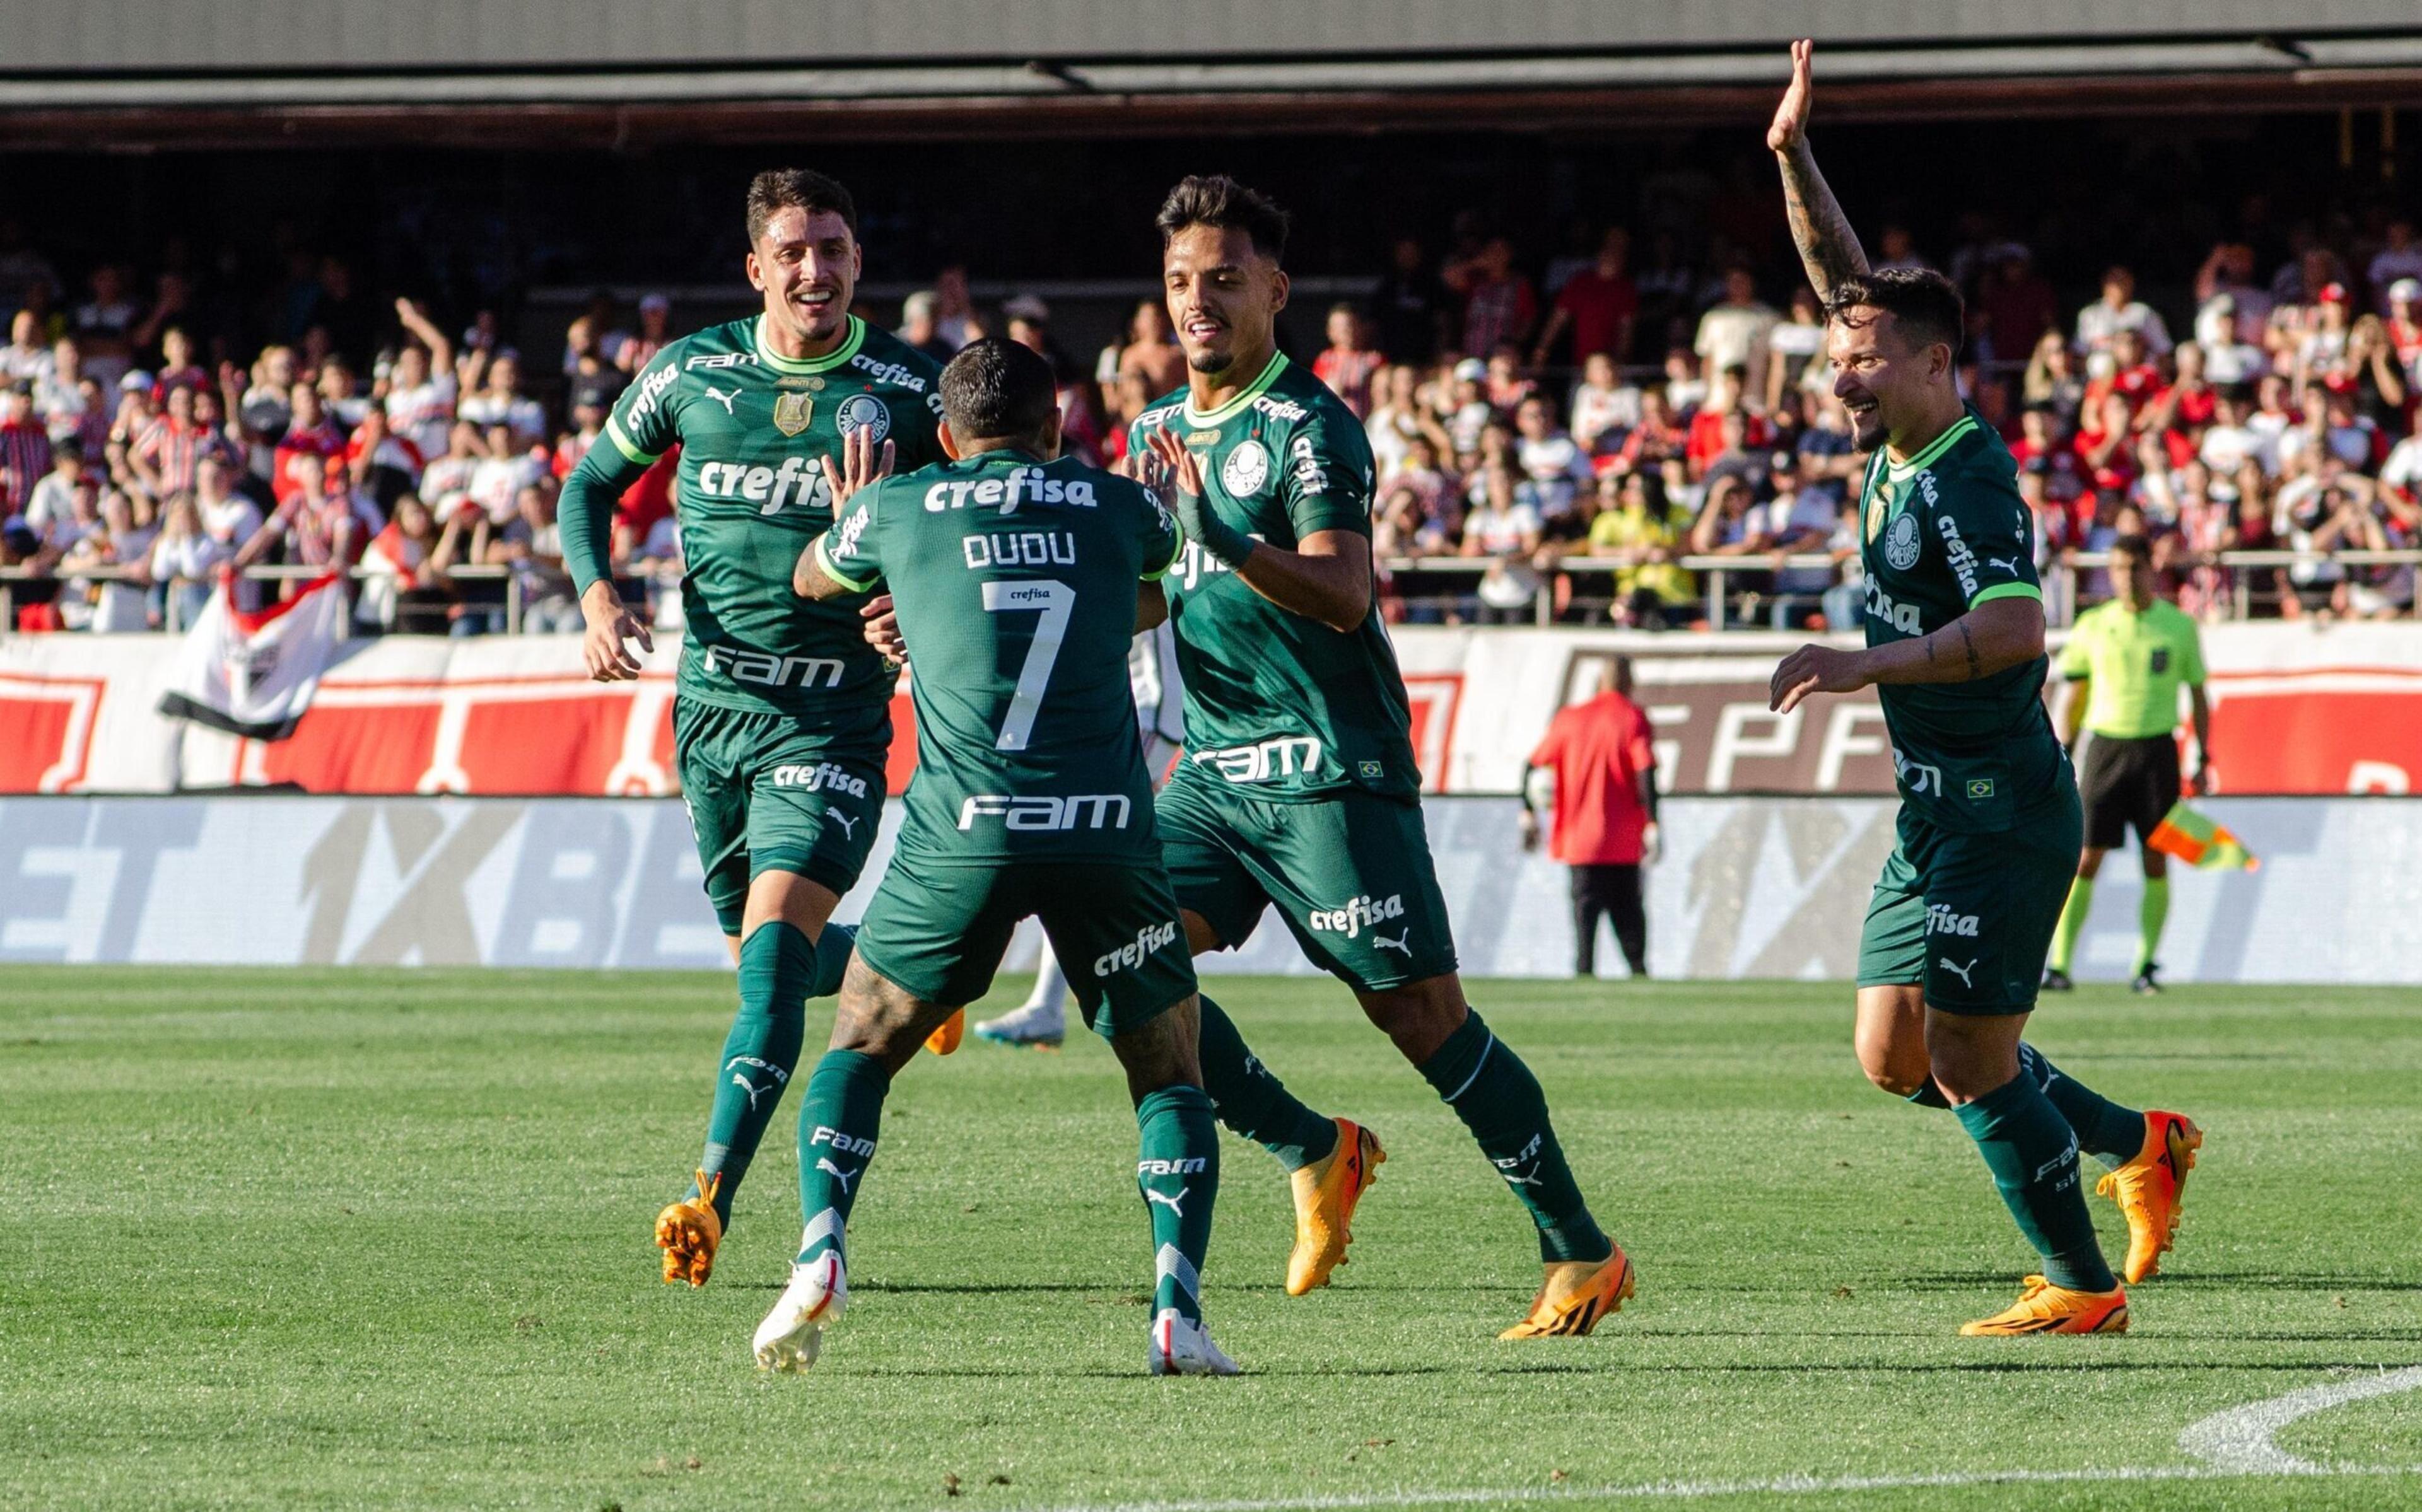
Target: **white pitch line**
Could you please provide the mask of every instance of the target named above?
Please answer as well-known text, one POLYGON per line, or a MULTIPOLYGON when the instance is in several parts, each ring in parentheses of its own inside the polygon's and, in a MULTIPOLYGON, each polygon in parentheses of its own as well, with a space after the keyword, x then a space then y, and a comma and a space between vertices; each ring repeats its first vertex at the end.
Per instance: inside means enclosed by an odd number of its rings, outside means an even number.
POLYGON ((2315 1477, 2399 1477, 2422 1475, 2422 1466, 2321 1465, 2288 1455, 2272 1441, 2278 1429, 2307 1415, 2348 1403, 2422 1388, 2422 1365, 2309 1387, 2210 1415, 2189 1426, 2179 1436, 2180 1450, 2205 1462, 2197 1464, 2066 1470, 2021 1470, 1832 1477, 1797 1474, 1764 1479, 1665 1481, 1598 1487, 1566 1485, 1428 1489, 1416 1489, 1255 1499, 1160 1500, 1071 1505, 1035 1512, 1328 1512, 1513 1503, 1632 1500, 1686 1500, 1748 1494, 1793 1494, 1975 1487, 1987 1485, 2193 1481, 2271 1475, 2315 1477))
POLYGON ((2273 1435, 2290 1423, 2321 1411, 2357 1401, 2422 1388, 2422 1365, 2317 1385, 2214 1414, 2189 1426, 2179 1436, 2179 1449, 2213 1468, 2241 1473, 2310 1474, 2326 1469, 2276 1447, 2273 1435))

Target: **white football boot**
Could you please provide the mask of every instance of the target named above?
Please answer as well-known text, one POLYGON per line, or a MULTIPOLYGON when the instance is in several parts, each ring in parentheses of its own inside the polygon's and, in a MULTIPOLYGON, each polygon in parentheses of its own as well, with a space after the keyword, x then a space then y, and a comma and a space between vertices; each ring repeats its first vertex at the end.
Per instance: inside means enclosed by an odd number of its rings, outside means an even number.
POLYGON ((825 1327, 838 1321, 847 1307, 847 1289, 844 1265, 839 1249, 828 1249, 810 1261, 794 1263, 787 1287, 757 1330, 753 1341, 754 1358, 761 1368, 786 1373, 802 1373, 817 1360, 825 1327))
POLYGON ((1014 1047, 1055 1048, 1062 1044, 1065 1035, 1065 1015, 1062 998, 1056 998, 1046 1003, 1030 1003, 999 1017, 972 1025, 975 1035, 987 1041, 1014 1047))
POLYGON ((1175 1308, 1161 1309, 1151 1325, 1148 1362, 1150 1373, 1155 1376, 1184 1375, 1231 1376, 1239 1374, 1239 1367, 1216 1346, 1203 1324, 1186 1320, 1175 1308))

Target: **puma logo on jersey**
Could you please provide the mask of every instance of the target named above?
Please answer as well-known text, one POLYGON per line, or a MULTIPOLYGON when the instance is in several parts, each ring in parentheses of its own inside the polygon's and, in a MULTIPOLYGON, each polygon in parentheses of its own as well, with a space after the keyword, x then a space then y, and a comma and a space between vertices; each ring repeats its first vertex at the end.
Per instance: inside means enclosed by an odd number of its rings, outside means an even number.
POLYGON ((1938 959, 1937 964, 1940 968, 1958 975, 1966 987, 1973 990, 1974 986, 1971 974, 1974 966, 1981 958, 1973 958, 1964 965, 1954 962, 1946 959, 1938 959))
POLYGON ((1174 1216, 1183 1217, 1182 1201, 1190 1192, 1190 1185, 1181 1189, 1177 1194, 1172 1195, 1145 1189, 1143 1193, 1149 1203, 1158 1203, 1169 1207, 1174 1216))
POLYGON ((732 1083, 741 1087, 747 1096, 752 1114, 756 1109, 759 1098, 762 1093, 777 1090, 778 1083, 761 1087, 752 1083, 745 1075, 735 1072, 731 1078, 732 1083))
POLYGON ((842 827, 845 834, 854 839, 854 829, 857 818, 835 810, 827 809, 825 817, 842 827))
POLYGON ((2021 573, 2017 559, 1986 558, 1986 565, 2001 569, 2007 575, 2016 577, 2021 573))
POLYGON ((704 396, 717 401, 726 409, 728 417, 735 414, 734 404, 741 392, 737 390, 727 393, 709 385, 703 387, 704 396))
POLYGON ((1410 930, 1408 927, 1393 939, 1374 932, 1374 949, 1397 951, 1409 958, 1409 938, 1410 930))
POLYGON ((855 1179, 863 1173, 863 1166, 857 1172, 845 1171, 827 1159, 818 1158, 817 1170, 830 1174, 840 1185, 843 1193, 847 1194, 855 1179))

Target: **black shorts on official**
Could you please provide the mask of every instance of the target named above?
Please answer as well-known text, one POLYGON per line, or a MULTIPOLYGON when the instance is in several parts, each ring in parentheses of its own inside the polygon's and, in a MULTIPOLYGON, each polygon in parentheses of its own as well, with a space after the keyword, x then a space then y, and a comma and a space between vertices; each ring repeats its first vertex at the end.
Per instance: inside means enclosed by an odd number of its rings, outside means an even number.
POLYGON ((2085 846, 2102 850, 2121 848, 2131 827, 2142 844, 2180 798, 2181 781, 2175 738, 2164 734, 2141 740, 2094 736, 2089 743, 2080 784, 2085 817, 2085 846))

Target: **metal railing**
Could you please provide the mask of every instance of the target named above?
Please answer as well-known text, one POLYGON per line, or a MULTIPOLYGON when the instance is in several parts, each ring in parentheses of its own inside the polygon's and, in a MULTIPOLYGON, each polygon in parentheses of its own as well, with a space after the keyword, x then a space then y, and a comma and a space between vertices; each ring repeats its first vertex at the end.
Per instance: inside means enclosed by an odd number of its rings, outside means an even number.
MULTIPOLYGON (((2348 550, 2329 553, 2263 550, 2198 553, 2175 560, 2177 567, 2215 567, 2232 571, 2233 618, 2250 618, 2253 602, 2252 570, 2333 563, 2342 568, 2422 566, 2422 550, 2348 550)), ((1832 553, 1683 555, 1667 562, 1700 578, 1708 626, 1722 628, 1733 600, 1731 583, 1734 576, 1787 569, 1837 571, 1843 561, 1832 553)), ((2108 553, 2079 552, 2057 557, 2045 572, 2047 605, 2055 624, 2066 624, 2073 615, 2079 576, 2108 567, 2108 553)), ((1557 574, 1608 577, 1638 567, 1609 556, 1564 555, 1540 570, 1541 580, 1531 605, 1534 623, 1554 623, 1553 579, 1557 574)), ((1392 573, 1479 578, 1505 556, 1399 556, 1381 559, 1382 568, 1392 573)), ((1536 563, 1543 556, 1514 559, 1536 563)))
MULTIPOLYGON (((22 566, 0 567, 0 634, 14 631, 16 585, 34 583, 138 583, 148 586, 155 581, 147 573, 126 566, 80 567, 65 572, 54 569, 38 570, 22 566)), ((445 569, 441 574, 451 584, 501 583, 507 633, 520 632, 524 606, 520 575, 510 566, 463 564, 445 569)), ((242 580, 265 583, 314 580, 328 573, 328 567, 306 564, 253 565, 235 573, 242 580)), ((412 577, 354 566, 344 573, 353 585, 373 578, 394 579, 403 589, 411 586, 412 577)), ((181 596, 172 592, 165 596, 164 631, 172 632, 187 628, 180 622, 181 596)), ((197 581, 175 578, 171 583, 197 581)))
MULTIPOLYGON (((2345 569, 2375 567, 2422 567, 2422 549, 2319 553, 2286 550, 2231 551, 2181 557, 2176 565, 2230 569, 2234 618, 2249 618, 2253 603, 2252 571, 2330 564, 2345 569)), ((1668 563, 1700 577, 1708 627, 1724 627, 1733 600, 1730 583, 1735 575, 1789 569, 1835 571, 1843 563, 1831 553, 1806 553, 1777 556, 1685 554, 1668 563)), ((28 583, 149 582, 128 567, 81 568, 69 572, 0 566, 0 634, 14 629, 16 585, 28 583)), ((1608 578, 1637 566, 1615 558, 1577 554, 1556 557, 1541 573, 1530 608, 1534 624, 1549 625, 1556 619, 1553 585, 1556 575, 1608 578)), ((2078 576, 2108 566, 2107 553, 2071 553, 2054 560, 2045 574, 2047 606, 2055 625, 2066 624, 2073 614, 2078 576)), ((502 565, 458 565, 442 573, 454 584, 502 583, 506 633, 519 633, 524 616, 522 573, 502 565)), ((1389 573, 1478 579, 1503 558, 1459 556, 1386 556, 1379 564, 1389 573)), ((312 565, 263 565, 244 569, 238 576, 263 583, 314 579, 327 570, 312 565)), ((355 566, 346 575, 356 584, 372 577, 404 578, 355 566)), ((175 621, 179 595, 168 596, 168 631, 184 628, 175 621)))

